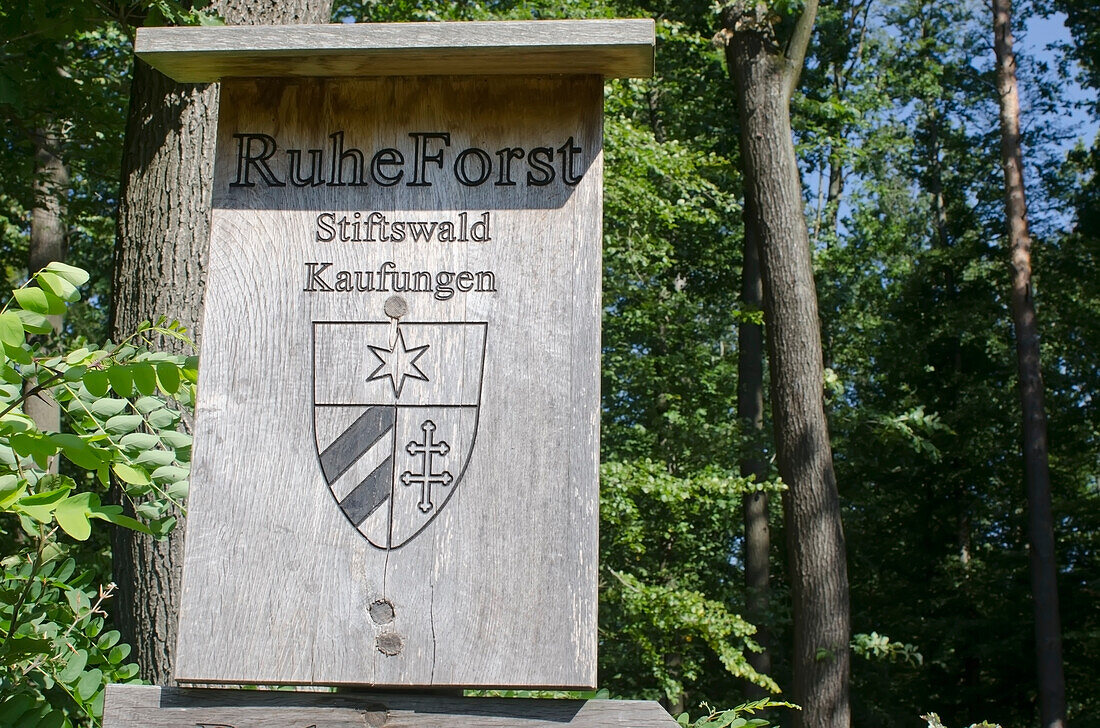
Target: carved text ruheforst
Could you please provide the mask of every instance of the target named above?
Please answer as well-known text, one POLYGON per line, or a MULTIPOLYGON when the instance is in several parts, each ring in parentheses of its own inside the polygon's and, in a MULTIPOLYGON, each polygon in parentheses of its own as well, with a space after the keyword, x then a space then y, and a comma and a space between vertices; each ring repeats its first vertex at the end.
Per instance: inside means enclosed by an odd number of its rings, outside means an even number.
POLYGON ((263 133, 233 133, 236 144, 236 174, 229 187, 253 187, 258 184, 270 187, 363 186, 393 187, 399 185, 411 187, 430 187, 448 177, 467 187, 545 187, 556 183, 574 186, 580 182, 589 161, 573 136, 532 146, 505 146, 493 150, 474 146, 458 149, 452 147, 450 131, 417 131, 408 133, 409 140, 402 148, 390 147, 374 150, 358 148, 341 130, 329 134, 327 143, 316 148, 283 148, 276 137, 263 133))

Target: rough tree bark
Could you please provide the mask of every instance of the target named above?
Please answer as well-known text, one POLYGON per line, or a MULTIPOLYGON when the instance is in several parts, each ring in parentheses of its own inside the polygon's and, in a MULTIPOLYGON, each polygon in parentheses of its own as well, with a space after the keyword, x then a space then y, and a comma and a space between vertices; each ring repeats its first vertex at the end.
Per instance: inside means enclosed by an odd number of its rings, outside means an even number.
MULTIPOLYGON (((747 590, 746 618, 757 627, 756 640, 764 651, 747 655, 749 663, 760 674, 771 674, 770 642, 767 621, 770 598, 770 573, 769 569, 770 537, 767 493, 760 491, 745 495, 743 500, 745 585, 747 590)), ((756 483, 762 483, 767 477, 769 467, 764 455, 762 439, 764 398, 763 363, 764 353, 763 326, 743 319, 738 326, 738 375, 737 414, 749 442, 739 460, 740 474, 744 477, 753 476, 756 483)), ((752 215, 746 205, 745 216, 746 220, 742 272, 741 300, 746 310, 757 311, 761 309, 763 297, 758 246, 752 225, 747 222, 752 215)), ((751 699, 764 697, 769 691, 749 682, 745 687, 751 699)))
MULTIPOLYGON (((139 322, 162 315, 184 322, 197 343, 204 283, 219 86, 177 84, 140 61, 135 61, 124 152, 116 249, 112 334, 116 337, 133 330, 139 322)), ((143 678, 164 686, 172 683, 184 532, 182 519, 171 536, 160 542, 123 529, 116 529, 113 541, 114 577, 119 587, 115 616, 126 641, 131 644, 143 678)), ((218 0, 212 7, 230 24, 258 24, 323 23, 330 19, 332 0, 218 0)), ((172 339, 161 342, 166 350, 178 346, 172 339)))
POLYGON ((844 539, 824 406, 822 349, 809 236, 803 212, 802 192, 790 128, 789 103, 803 63, 817 8, 815 0, 806 2, 790 38, 776 39, 774 17, 766 4, 740 0, 726 5, 722 15, 727 62, 736 85, 746 203, 760 251, 777 462, 780 474, 789 488, 784 499, 794 618, 794 700, 804 708, 795 715, 796 725, 811 728, 847 728, 850 723, 849 688, 849 599, 844 539))
MULTIPOLYGON (((62 157, 62 135, 56 123, 45 123, 32 133, 35 150, 35 170, 28 256, 28 274, 33 274, 51 262, 64 260, 66 253, 66 196, 70 181, 69 171, 62 157)), ((24 409, 41 431, 56 432, 60 431, 60 408, 56 401, 45 392, 26 399, 24 409)), ((48 316, 56 331, 61 326, 61 315, 48 316)), ((51 459, 49 472, 57 473, 58 457, 51 459)))
POLYGON ((1038 327, 1031 286, 1030 235, 1028 227, 1020 134, 1020 108, 1011 28, 1012 0, 994 0, 994 43, 997 65, 997 82, 1000 105, 1001 151, 1005 183, 1005 207, 1013 273, 1011 304, 1016 340, 1020 395, 1023 414, 1023 443, 1028 509, 1031 582, 1032 586, 1041 726, 1045 728, 1066 728, 1066 711, 1050 479, 1049 474, 1044 389, 1041 371, 1038 327))

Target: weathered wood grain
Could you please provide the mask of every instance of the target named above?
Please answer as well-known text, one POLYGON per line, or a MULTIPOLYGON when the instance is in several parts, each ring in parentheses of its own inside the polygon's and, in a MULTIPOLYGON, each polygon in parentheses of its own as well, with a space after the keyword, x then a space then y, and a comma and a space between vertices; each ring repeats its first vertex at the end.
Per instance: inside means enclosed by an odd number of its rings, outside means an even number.
POLYGON ((653 73, 654 23, 652 19, 617 19, 605 20, 494 21, 429 23, 347 24, 269 27, 182 27, 138 28, 136 55, 179 82, 207 82, 229 77, 318 76, 587 74, 609 77, 648 77, 653 73))
POLYGON ((494 699, 358 692, 324 693, 272 691, 203 690, 131 685, 112 685, 107 688, 104 716, 104 728, 286 728, 475 728, 675 728, 677 724, 656 702, 605 700, 494 699))
POLYGON ((186 682, 406 686, 592 687, 595 682, 597 561, 602 85, 599 76, 566 77, 231 80, 223 84, 176 679, 186 682), (396 240, 395 220, 411 224, 452 221, 456 240, 396 240), (317 149, 316 180, 298 186, 289 178, 290 148, 307 169, 317 149), (256 144, 243 158, 266 158, 274 187, 264 182, 260 163, 237 164, 247 138, 256 144), (466 182, 480 177, 482 161, 493 168, 482 184, 463 184, 454 167, 467 149, 466 182), (373 212, 390 220, 390 239, 361 227, 373 212), (337 287, 337 270, 348 270, 353 291, 323 290, 317 279, 337 287), (394 271, 428 272, 428 279, 411 275, 395 302, 394 271), (325 219, 360 242, 329 239, 325 219), (350 157, 334 172, 332 144, 350 157), (332 265, 315 278, 307 263, 332 265), (536 163, 553 163, 553 177, 536 163))

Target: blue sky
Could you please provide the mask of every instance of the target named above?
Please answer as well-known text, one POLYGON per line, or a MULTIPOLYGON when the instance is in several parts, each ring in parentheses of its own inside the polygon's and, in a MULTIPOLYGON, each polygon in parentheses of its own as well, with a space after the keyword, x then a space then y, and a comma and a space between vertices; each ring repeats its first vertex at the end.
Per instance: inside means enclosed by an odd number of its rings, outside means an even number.
MULTIPOLYGON (((1052 67, 1056 67, 1057 52, 1050 48, 1052 44, 1071 43, 1070 31, 1064 26, 1065 16, 1059 13, 1048 18, 1036 16, 1029 20, 1025 32, 1018 34, 1016 45, 1019 50, 1049 62, 1052 67)), ((1065 120, 1077 139, 1082 139, 1090 146, 1100 128, 1100 121, 1088 113, 1087 109, 1067 109, 1065 120)), ((1071 80, 1066 89, 1066 100, 1089 103, 1095 99, 1095 94, 1080 87, 1075 80, 1071 80)), ((1025 119, 1029 108, 1026 86, 1021 89, 1023 112, 1025 119)), ((1067 142, 1067 148, 1073 145, 1073 142, 1067 142)))

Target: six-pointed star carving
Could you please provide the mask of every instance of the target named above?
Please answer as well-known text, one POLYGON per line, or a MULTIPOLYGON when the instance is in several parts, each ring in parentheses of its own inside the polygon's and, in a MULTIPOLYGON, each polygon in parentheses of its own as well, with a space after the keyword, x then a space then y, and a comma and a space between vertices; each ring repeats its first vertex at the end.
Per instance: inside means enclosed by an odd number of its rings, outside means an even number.
POLYGON ((380 362, 379 366, 375 369, 367 379, 368 382, 386 378, 390 378, 395 397, 399 398, 406 378, 428 381, 428 377, 416 366, 416 362, 428 349, 430 345, 425 345, 408 349, 405 344, 402 330, 398 329, 397 338, 391 349, 370 345, 369 347, 380 362))

